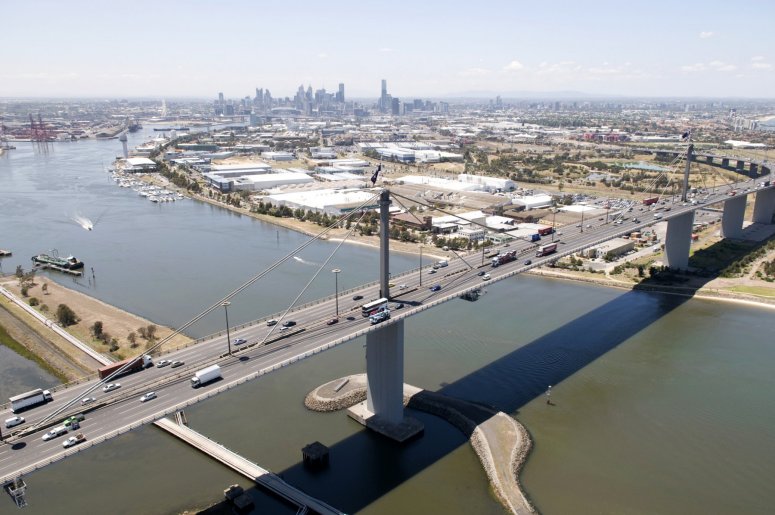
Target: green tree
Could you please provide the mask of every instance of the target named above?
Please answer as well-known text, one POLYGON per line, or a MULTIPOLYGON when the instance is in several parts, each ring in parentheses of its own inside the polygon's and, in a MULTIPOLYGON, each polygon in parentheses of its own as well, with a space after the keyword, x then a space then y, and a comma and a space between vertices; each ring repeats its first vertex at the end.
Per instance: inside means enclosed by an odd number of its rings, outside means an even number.
POLYGON ((103 332, 103 322, 101 321, 95 321, 93 325, 92 325, 90 329, 93 336, 98 339, 100 338, 103 332))
POLYGON ((148 340, 152 341, 154 340, 156 336, 157 326, 153 324, 149 324, 146 329, 146 333, 148 338, 148 340))
POLYGON ((138 345, 137 340, 137 336, 135 332, 130 332, 127 337, 128 342, 129 341, 131 348, 136 348, 138 345))
POLYGON ((77 324, 80 320, 73 310, 65 304, 59 304, 57 308, 56 316, 58 321, 62 326, 66 327, 77 324))
POLYGON ((33 307, 39 305, 40 301, 36 297, 32 297, 29 301, 29 305, 33 307))

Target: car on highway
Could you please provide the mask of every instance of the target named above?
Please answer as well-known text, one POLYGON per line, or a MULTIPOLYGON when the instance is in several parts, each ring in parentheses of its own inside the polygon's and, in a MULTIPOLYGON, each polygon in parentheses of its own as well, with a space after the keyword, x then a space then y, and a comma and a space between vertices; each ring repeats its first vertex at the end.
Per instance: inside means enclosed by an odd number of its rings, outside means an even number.
POLYGON ((81 402, 82 405, 87 405, 97 401, 95 397, 86 397, 82 399, 81 402))
POLYGON ((524 262, 525 265, 530 265, 532 264, 532 260, 529 259, 524 262))
POLYGON ((54 438, 56 438, 65 434, 68 432, 67 427, 63 426, 58 426, 53 428, 45 434, 44 434, 42 438, 44 441, 48 441, 54 438))
POLYGON ((393 307, 395 308, 393 309, 400 309, 404 308, 404 304, 403 303, 399 303, 393 307))
POLYGON ((335 324, 338 323, 339 319, 337 318, 332 318, 325 323, 330 326, 335 324))
POLYGON ((400 284, 399 287, 399 289, 406 289, 407 287, 407 285, 405 284, 400 284))
POLYGON ((369 318, 371 325, 375 325, 390 318, 390 314, 388 310, 382 310, 370 316, 369 318))
POLYGON ((429 291, 437 292, 435 291, 440 291, 442 287, 440 287, 442 286, 437 284, 429 288, 431 290, 429 291))
POLYGON ((107 393, 115 390, 121 387, 121 383, 109 383, 103 387, 103 392, 107 393))
POLYGON ((14 416, 5 420, 5 426, 6 428, 10 428, 24 423, 25 421, 26 420, 22 417, 18 416, 14 416))
POLYGON ((352 297, 352 300, 355 301, 362 300, 363 298, 363 296, 361 295, 356 295, 352 297))
POLYGON ((292 320, 288 320, 288 321, 283 322, 282 326, 287 328, 292 327, 296 325, 296 322, 292 320))
POLYGON ((266 325, 270 327, 275 325, 279 322, 275 319, 271 319, 266 322, 266 325))
POLYGON ((171 364, 171 368, 176 368, 184 365, 184 362, 182 361, 173 361, 171 364))
POLYGON ((480 276, 480 277, 485 275, 487 273, 484 271, 479 271, 477 275, 480 276))
POLYGON ((345 320, 352 321, 353 321, 357 319, 353 316, 349 316, 345 318, 347 319, 345 320))
POLYGON ((63 423, 64 426, 68 427, 73 426, 77 426, 80 422, 85 420, 85 415, 81 413, 82 414, 77 414, 67 418, 63 423))
POLYGON ((83 442, 86 440, 85 436, 82 434, 76 434, 78 435, 67 438, 63 443, 63 448, 68 448, 74 446, 83 442))
POLYGON ((433 274, 437 273, 437 270, 435 269, 430 269, 428 272, 428 274, 433 274))
POLYGON ((146 402, 150 400, 155 399, 157 396, 155 392, 152 391, 147 393, 140 397, 140 402, 146 402))
POLYGON ((482 280, 486 281, 491 279, 491 278, 490 274, 486 273, 482 276, 482 280))
POLYGON ((156 368, 162 368, 167 366, 170 365, 171 361, 169 360, 164 359, 159 361, 156 364, 156 368))
POLYGON ((232 341, 233 345, 241 345, 247 343, 247 340, 243 338, 237 338, 232 341))

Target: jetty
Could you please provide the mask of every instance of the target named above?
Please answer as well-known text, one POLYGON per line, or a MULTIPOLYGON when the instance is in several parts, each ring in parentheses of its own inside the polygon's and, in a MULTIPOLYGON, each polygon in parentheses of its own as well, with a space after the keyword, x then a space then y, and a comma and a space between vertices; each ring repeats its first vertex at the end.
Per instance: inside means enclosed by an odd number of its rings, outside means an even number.
POLYGON ((295 488, 273 473, 255 464, 220 444, 193 430, 185 425, 185 416, 179 415, 176 422, 165 417, 154 422, 156 426, 177 437, 195 448, 217 460, 287 501, 299 507, 300 512, 312 511, 322 515, 344 515, 342 512, 311 496, 295 488))
POLYGON ((12 252, 8 250, 0 249, 0 257, 5 257, 12 256, 12 252))

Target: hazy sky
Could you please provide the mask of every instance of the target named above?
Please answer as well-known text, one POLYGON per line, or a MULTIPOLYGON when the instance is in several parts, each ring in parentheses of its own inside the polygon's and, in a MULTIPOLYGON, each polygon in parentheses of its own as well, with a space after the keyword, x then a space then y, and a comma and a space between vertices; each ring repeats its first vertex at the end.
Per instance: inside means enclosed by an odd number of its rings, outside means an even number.
POLYGON ((378 97, 381 79, 388 79, 388 91, 399 98, 441 96, 475 92, 508 96, 510 92, 530 91, 541 92, 568 91, 635 96, 716 96, 775 97, 775 0, 654 0, 500 1, 414 0, 372 1, 155 0, 91 1, 73 0, 0 0, 0 96, 215 97, 220 90, 230 99, 254 94, 254 87, 269 88, 274 96, 292 96, 300 83, 332 91, 343 81, 348 97, 378 97))

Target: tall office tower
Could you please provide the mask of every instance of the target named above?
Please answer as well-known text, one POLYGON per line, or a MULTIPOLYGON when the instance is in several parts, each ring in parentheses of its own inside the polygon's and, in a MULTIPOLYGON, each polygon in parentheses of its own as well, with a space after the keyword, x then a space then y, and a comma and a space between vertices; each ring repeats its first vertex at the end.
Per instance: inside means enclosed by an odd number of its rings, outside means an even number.
POLYGON ((223 105, 224 103, 224 94, 221 92, 220 91, 218 95, 219 99, 219 103, 223 105))
POLYGON ((384 112, 388 111, 391 107, 388 100, 387 88, 385 79, 382 79, 381 84, 381 95, 379 105, 380 111, 384 112))
POLYGON ((400 115, 400 108, 401 104, 399 99, 397 98, 392 98, 391 103, 390 101, 391 107, 391 114, 394 115, 400 115))
POLYGON ((344 103, 345 101, 344 83, 339 83, 337 95, 336 93, 336 101, 340 103, 344 103))

